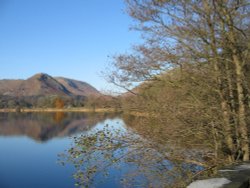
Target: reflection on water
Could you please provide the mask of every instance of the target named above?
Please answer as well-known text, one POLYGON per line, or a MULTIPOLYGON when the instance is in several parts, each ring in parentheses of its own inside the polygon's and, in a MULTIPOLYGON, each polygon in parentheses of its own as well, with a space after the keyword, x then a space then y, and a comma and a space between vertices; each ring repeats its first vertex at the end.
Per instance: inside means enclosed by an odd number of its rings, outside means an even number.
MULTIPOLYGON (((58 154, 68 149, 72 143, 69 136, 77 135, 80 133, 86 133, 96 127, 101 127, 108 123, 111 124, 118 121, 116 114, 103 114, 99 113, 94 114, 76 113, 0 113, 0 146, 1 150, 0 159, 0 188, 7 188, 66 188, 75 187, 75 182, 72 176, 75 172, 74 166, 63 167, 57 162, 58 158, 58 154)), ((107 187, 114 184, 112 182, 107 187)))
MULTIPOLYGON (((203 168, 196 163, 202 164, 198 161, 192 160, 193 153, 186 149, 179 151, 172 151, 174 150, 179 150, 173 146, 170 146, 167 142, 163 143, 158 141, 166 140, 166 132, 162 132, 145 135, 144 133, 150 131, 151 128, 144 124, 141 128, 149 130, 140 131, 140 129, 134 129, 135 127, 131 126, 124 128, 125 125, 123 121, 124 127, 118 127, 108 124, 87 134, 83 134, 73 138, 73 145, 65 152, 60 155, 60 161, 63 165, 67 164, 71 164, 75 169, 74 177, 77 185, 85 187, 102 187, 104 182, 111 178, 112 180, 117 179, 115 183, 119 182, 118 186, 129 187, 184 187, 190 180, 190 178, 203 168), (182 152, 181 155, 171 155, 178 152, 182 152)), ((125 117, 127 124, 138 121, 138 118, 125 117)))
POLYGON ((57 123, 63 122, 61 121, 66 118, 66 113, 62 112, 55 112, 54 117, 54 121, 57 123))
POLYGON ((174 148, 162 143, 160 137, 167 134, 156 129, 160 134, 149 136, 153 131, 146 126, 141 125, 133 118, 125 117, 124 120, 116 114, 94 113, 67 113, 59 112, 57 113, 0 113, 0 146, 1 150, 0 161, 0 187, 7 188, 31 187, 42 188, 58 187, 63 188, 86 186, 107 188, 114 187, 177 187, 176 182, 181 181, 201 169, 198 165, 186 163, 181 160, 176 161, 168 155, 174 148))
POLYGON ((35 140, 40 141, 46 141, 51 139, 55 137, 63 137, 78 133, 83 131, 87 131, 94 127, 97 123, 102 121, 110 117, 115 116, 108 114, 99 114, 97 113, 93 114, 71 113, 58 112, 54 113, 0 113, 0 136, 26 136, 30 137, 35 140))

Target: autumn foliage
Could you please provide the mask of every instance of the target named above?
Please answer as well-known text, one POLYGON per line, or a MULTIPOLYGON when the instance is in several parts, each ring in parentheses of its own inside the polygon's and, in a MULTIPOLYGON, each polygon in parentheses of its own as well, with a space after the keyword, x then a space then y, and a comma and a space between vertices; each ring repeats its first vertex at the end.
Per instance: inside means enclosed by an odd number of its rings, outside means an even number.
POLYGON ((64 106, 64 101, 62 99, 58 98, 56 98, 55 101, 54 106, 55 104, 55 108, 62 109, 64 106))

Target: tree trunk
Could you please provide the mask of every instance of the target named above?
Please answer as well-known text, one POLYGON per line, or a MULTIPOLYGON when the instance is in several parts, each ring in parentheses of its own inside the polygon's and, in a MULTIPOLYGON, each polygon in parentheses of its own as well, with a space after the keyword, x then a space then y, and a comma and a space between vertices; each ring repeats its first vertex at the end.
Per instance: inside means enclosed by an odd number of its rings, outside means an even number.
POLYGON ((241 147, 243 154, 243 161, 248 161, 249 159, 249 141, 247 123, 247 116, 246 118, 247 113, 247 109, 248 104, 245 104, 244 86, 243 79, 244 81, 244 77, 241 64, 240 63, 239 59, 234 53, 233 57, 233 61, 235 65, 236 71, 236 82, 237 88, 238 106, 238 116, 239 128, 241 139, 241 147))
MULTIPOLYGON (((220 61, 219 62, 220 57, 217 51, 217 44, 215 34, 215 29, 214 29, 210 15, 208 15, 206 20, 208 25, 210 34, 209 39, 210 37, 211 42, 209 46, 211 50, 213 55, 212 61, 215 74, 216 78, 216 83, 218 88, 218 92, 220 97, 220 104, 222 112, 223 121, 222 124, 224 132, 225 142, 227 146, 227 150, 228 157, 230 162, 234 161, 234 153, 235 149, 232 134, 232 130, 230 120, 230 107, 229 109, 225 88, 224 89, 222 78, 225 76, 220 69, 219 65, 220 61)), ((204 7, 208 14, 210 13, 210 9, 208 4, 205 0, 204 3, 204 7)))

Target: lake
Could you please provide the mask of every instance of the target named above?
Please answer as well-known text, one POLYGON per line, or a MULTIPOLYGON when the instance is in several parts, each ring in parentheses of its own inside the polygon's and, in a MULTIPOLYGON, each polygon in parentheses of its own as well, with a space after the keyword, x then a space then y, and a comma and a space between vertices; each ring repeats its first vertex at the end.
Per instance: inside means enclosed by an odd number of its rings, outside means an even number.
POLYGON ((115 114, 97 113, 0 113, 0 146, 1 150, 0 159, 0 188, 18 188, 23 187, 27 188, 74 187, 79 187, 83 186, 108 188, 113 187, 166 187, 166 185, 171 185, 179 179, 185 178, 187 175, 182 172, 190 171, 195 172, 200 170, 199 166, 187 164, 181 164, 181 168, 176 168, 175 163, 166 159, 164 155, 153 146, 151 141, 147 140, 134 129, 128 126, 120 115, 115 114))

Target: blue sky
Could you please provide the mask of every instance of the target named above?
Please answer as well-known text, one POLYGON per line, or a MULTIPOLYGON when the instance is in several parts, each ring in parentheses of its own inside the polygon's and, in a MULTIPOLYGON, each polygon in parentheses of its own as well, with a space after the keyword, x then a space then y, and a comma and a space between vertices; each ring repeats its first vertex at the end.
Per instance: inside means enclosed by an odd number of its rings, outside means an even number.
POLYGON ((25 79, 37 73, 43 72, 55 76, 63 76, 88 82, 99 90, 112 89, 100 75, 100 73, 108 64, 111 60, 110 56, 128 51, 132 45, 139 42, 139 33, 129 30, 129 26, 133 25, 133 21, 125 12, 125 5, 123 0, 26 0, 0 0, 0 63, 1 67, 0 74, 0 79, 25 79))

